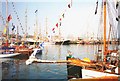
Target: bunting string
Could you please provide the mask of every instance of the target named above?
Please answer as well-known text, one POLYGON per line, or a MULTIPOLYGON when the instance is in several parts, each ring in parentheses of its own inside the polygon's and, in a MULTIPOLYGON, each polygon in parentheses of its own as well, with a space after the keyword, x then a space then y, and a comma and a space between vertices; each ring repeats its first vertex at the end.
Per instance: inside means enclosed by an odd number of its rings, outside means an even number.
MULTIPOLYGON (((58 21, 58 23, 57 21, 55 25, 58 29, 61 25, 62 27, 62 21, 65 16, 65 14, 66 10, 65 9, 64 13, 62 13, 58 21)), ((71 3, 70 3, 66 6, 70 9, 72 7, 72 0, 71 1, 71 3)), ((57 28, 53 27, 52 30, 53 33, 55 33, 55 29, 57 28)))
POLYGON ((0 16, 2 20, 3 24, 4 26, 5 24, 5 20, 0 12, 0 16))
POLYGON ((13 10, 16 15, 17 19, 22 30, 22 33, 25 34, 24 31, 23 27, 20 21, 20 19, 16 10, 15 7, 14 3, 12 1, 13 10))

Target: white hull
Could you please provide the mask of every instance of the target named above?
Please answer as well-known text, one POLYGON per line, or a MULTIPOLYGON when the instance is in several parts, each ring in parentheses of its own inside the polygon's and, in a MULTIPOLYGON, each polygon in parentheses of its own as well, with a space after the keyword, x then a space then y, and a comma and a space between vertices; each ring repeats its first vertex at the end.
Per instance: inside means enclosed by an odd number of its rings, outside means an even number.
POLYGON ((19 53, 13 53, 9 54, 10 53, 6 54, 0 54, 0 58, 6 58, 13 57, 21 54, 19 53))
POLYGON ((118 76, 120 75, 106 73, 102 72, 99 72, 90 70, 82 69, 82 78, 94 78, 107 76, 118 76))

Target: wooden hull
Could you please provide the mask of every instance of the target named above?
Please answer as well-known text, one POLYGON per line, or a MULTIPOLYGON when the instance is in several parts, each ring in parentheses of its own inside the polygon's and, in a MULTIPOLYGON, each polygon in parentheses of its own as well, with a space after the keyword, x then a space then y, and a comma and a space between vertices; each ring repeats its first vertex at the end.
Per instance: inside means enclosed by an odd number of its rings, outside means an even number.
POLYGON ((9 53, 7 54, 0 54, 0 58, 7 58, 14 57, 20 55, 20 53, 9 53))
MULTIPOLYGON (((106 70, 108 69, 112 69, 111 70, 112 71, 107 73, 115 74, 116 73, 112 70, 114 68, 115 71, 115 68, 111 66, 108 66, 110 65, 102 62, 96 63, 98 62, 91 62, 93 61, 89 62, 86 62, 79 59, 73 58, 68 58, 68 62, 69 60, 71 65, 80 66, 86 69, 100 72, 107 72, 106 70)), ((115 67, 116 67, 116 66, 115 65, 115 67)), ((119 71, 119 70, 118 69, 118 71, 119 71)))
POLYGON ((20 49, 15 51, 22 54, 26 54, 30 55, 33 51, 34 50, 24 49, 20 49))
POLYGON ((104 76, 102 77, 89 78, 84 78, 74 79, 68 80, 71 81, 119 81, 118 78, 118 76, 104 76))
MULTIPOLYGON (((72 74, 72 77, 68 77, 69 79, 69 81, 118 81, 118 77, 119 75, 114 74, 105 72, 104 69, 103 71, 101 67, 101 70, 97 69, 97 66, 95 69, 96 63, 89 62, 85 62, 79 59, 71 58, 69 58, 68 61, 70 62, 69 65, 73 65, 68 69, 73 68, 73 66, 79 66, 83 68, 80 70, 80 72, 81 72, 83 73, 78 76, 83 76, 81 78, 79 77, 73 76, 79 73, 76 73, 72 72, 75 74, 72 74)), ((78 69, 77 72, 79 72, 79 71, 78 69)), ((72 69, 75 70, 77 69, 72 69)))

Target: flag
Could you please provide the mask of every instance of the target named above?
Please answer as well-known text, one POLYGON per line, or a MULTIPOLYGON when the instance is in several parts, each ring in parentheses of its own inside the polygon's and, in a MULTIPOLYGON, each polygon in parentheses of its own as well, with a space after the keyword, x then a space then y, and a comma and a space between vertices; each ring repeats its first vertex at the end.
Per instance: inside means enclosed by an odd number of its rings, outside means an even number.
POLYGON ((62 14, 63 19, 64 18, 64 14, 62 14))
POLYGON ((47 37, 50 38, 50 35, 47 37))
POLYGON ((119 4, 118 0, 116 4, 116 9, 118 9, 119 4))
POLYGON ((60 21, 60 25, 61 27, 61 23, 60 21))
POLYGON ((62 20, 60 17, 60 22, 62 20))
POLYGON ((54 28, 51 30, 54 31, 56 29, 54 28))
POLYGON ((58 27, 58 23, 57 22, 56 27, 58 27))
POLYGON ((12 18, 11 14, 10 14, 7 19, 8 23, 12 18))
POLYGON ((37 10, 34 12, 37 13, 39 11, 37 10))
POLYGON ((13 29, 12 27, 12 32, 15 28, 15 26, 12 22, 13 29))
POLYGON ((119 20, 116 16, 116 21, 120 21, 119 20))
POLYGON ((68 8, 71 8, 70 4, 68 4, 68 8))
POLYGON ((55 33, 55 31, 52 32, 55 33))
POLYGON ((97 14, 98 5, 98 1, 97 0, 96 5, 95 14, 97 14))
POLYGON ((5 26, 3 33, 4 33, 5 35, 7 30, 5 26))
POLYGON ((40 45, 40 47, 44 48, 43 44, 45 43, 43 41, 40 45))

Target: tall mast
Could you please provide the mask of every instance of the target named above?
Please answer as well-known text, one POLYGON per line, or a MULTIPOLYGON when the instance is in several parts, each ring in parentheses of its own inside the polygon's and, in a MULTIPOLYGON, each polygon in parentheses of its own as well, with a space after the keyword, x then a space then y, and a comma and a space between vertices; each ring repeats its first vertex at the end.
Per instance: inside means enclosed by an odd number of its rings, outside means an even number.
POLYGON ((34 36, 37 41, 38 33, 38 17, 37 19, 38 15, 38 10, 35 11, 36 19, 36 24, 33 26, 36 26, 34 33, 34 36))
POLYGON ((17 25, 17 33, 16 39, 17 37, 17 42, 19 42, 18 35, 19 35, 19 31, 18 30, 19 30, 17 25))
POLYGON ((8 32, 9 34, 8 29, 8 19, 7 21, 8 13, 8 0, 6 0, 6 46, 8 46, 8 32))
POLYGON ((24 35, 24 40, 26 40, 27 34, 27 9, 26 7, 25 14, 25 27, 26 27, 24 35))
POLYGON ((47 24, 48 20, 47 22, 47 16, 46 18, 46 38, 48 35, 48 31, 47 24))
POLYGON ((25 13, 26 14, 25 19, 26 30, 25 33, 26 31, 25 36, 26 39, 27 35, 27 7, 25 13))
POLYGON ((71 1, 71 7, 72 5, 72 0, 71 1))
POLYGON ((42 39, 41 28, 41 22, 39 25, 39 35, 40 41, 42 39))
POLYGON ((104 33, 103 37, 104 35, 104 41, 103 39, 104 45, 104 60, 105 60, 107 52, 106 52, 108 48, 106 42, 106 0, 103 0, 104 8, 103 6, 104 12, 104 33))
MULTIPOLYGON (((58 22, 58 26, 59 30, 58 29, 59 33, 58 31, 59 35, 58 33, 60 40, 61 38, 61 33, 60 24, 58 22)), ((60 18, 60 17, 59 16, 59 18, 60 18)), ((60 20, 59 21, 60 23, 60 20)))

